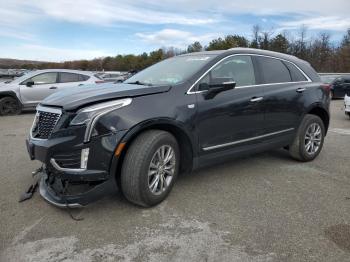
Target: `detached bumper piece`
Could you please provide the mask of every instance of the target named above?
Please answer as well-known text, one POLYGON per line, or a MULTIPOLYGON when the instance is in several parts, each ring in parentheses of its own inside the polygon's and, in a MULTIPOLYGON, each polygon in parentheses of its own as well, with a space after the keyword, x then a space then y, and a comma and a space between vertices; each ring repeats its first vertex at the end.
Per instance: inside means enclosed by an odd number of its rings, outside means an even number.
POLYGON ((110 179, 102 181, 95 182, 83 181, 75 181, 73 182, 54 175, 44 170, 40 183, 39 188, 40 195, 47 201, 52 204, 58 207, 63 208, 69 207, 70 208, 76 208, 83 207, 90 203, 95 201, 107 195, 108 193, 115 192, 116 186, 114 180, 110 179))

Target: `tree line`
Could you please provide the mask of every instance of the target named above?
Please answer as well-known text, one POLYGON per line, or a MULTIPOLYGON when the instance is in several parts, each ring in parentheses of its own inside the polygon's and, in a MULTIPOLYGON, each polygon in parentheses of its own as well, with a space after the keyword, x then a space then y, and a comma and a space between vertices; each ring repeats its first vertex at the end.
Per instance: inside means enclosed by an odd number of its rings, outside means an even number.
POLYGON ((325 32, 320 34, 314 38, 307 38, 307 28, 303 26, 297 35, 292 35, 286 32, 275 34, 271 31, 262 30, 259 25, 255 25, 252 30, 252 37, 250 40, 243 36, 235 34, 211 40, 208 45, 203 47, 199 41, 189 45, 186 50, 171 47, 167 48, 161 48, 149 53, 145 52, 139 55, 118 55, 114 57, 109 56, 101 58, 96 58, 92 60, 85 60, 69 61, 58 63, 45 62, 38 64, 24 64, 19 67, 26 69, 42 69, 55 68, 76 69, 94 71, 120 71, 141 70, 163 59, 185 53, 197 52, 207 50, 224 50, 236 47, 248 47, 275 51, 293 55, 298 57, 307 61, 319 72, 350 72, 350 28, 346 31, 341 41, 336 44, 332 43, 330 34, 325 32))

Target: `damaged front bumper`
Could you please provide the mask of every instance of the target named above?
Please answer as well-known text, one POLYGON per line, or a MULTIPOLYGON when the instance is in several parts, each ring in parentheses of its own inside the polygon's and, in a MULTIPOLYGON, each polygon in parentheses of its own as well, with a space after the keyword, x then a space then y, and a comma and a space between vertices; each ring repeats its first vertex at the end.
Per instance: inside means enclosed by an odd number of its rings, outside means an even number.
POLYGON ((115 177, 116 168, 118 159, 114 158, 114 152, 116 147, 120 140, 122 134, 117 133, 113 133, 106 136, 94 139, 88 143, 84 143, 80 142, 81 136, 61 137, 45 140, 39 140, 28 138, 26 142, 29 155, 32 160, 38 160, 43 163, 39 188, 40 195, 48 202, 58 207, 82 207, 103 197, 113 192, 117 192, 117 185, 115 177))
POLYGON ((44 169, 41 175, 39 187, 39 192, 42 197, 48 202, 58 207, 63 208, 69 207, 74 208, 82 207, 94 201, 99 199, 104 196, 109 192, 112 192, 116 190, 116 185, 113 179, 104 181, 99 183, 70 183, 67 179, 66 181, 47 173, 48 172, 44 169))

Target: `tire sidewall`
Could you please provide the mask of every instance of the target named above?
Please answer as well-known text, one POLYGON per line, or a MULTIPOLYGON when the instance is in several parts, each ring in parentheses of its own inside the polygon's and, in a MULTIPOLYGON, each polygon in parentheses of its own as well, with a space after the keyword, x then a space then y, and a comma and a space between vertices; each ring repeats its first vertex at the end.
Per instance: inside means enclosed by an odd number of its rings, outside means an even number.
POLYGON ((324 142, 325 134, 325 129, 323 121, 317 116, 313 115, 308 115, 304 120, 301 125, 299 131, 299 150, 300 154, 305 161, 310 161, 316 158, 322 150, 324 142), (320 125, 322 134, 321 143, 319 148, 317 152, 316 153, 311 155, 306 152, 305 145, 305 135, 307 131, 311 124, 314 124, 312 123, 316 123, 320 125))
POLYGON ((1 99, 0 100, 0 114, 1 116, 5 116, 7 115, 9 116, 14 115, 18 115, 21 111, 21 106, 18 101, 18 100, 12 97, 5 97, 1 99), (17 107, 17 109, 15 113, 10 114, 3 112, 2 108, 2 104, 8 101, 14 101, 16 103, 17 107))
POLYGON ((148 204, 152 206, 157 204, 164 200, 170 192, 176 180, 179 170, 180 154, 178 145, 174 137, 167 135, 165 135, 160 137, 151 147, 148 154, 144 159, 142 164, 139 176, 140 176, 140 191, 142 198, 146 200, 148 204), (158 195, 155 195, 150 191, 148 183, 148 172, 151 161, 156 151, 163 145, 167 145, 171 146, 174 151, 176 160, 175 167, 175 171, 171 183, 165 191, 158 195))

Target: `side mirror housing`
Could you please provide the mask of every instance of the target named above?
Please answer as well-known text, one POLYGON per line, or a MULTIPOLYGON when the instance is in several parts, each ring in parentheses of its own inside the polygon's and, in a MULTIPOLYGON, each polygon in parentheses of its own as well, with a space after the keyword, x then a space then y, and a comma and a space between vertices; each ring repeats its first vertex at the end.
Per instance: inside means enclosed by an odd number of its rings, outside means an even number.
POLYGON ((236 85, 236 83, 233 79, 223 78, 216 78, 218 79, 213 79, 210 84, 205 84, 201 83, 199 87, 200 91, 207 90, 204 95, 205 99, 211 99, 221 92, 222 92, 234 89, 236 85), (203 89, 206 88, 208 89, 203 89))
POLYGON ((27 87, 32 87, 34 85, 34 81, 28 81, 26 84, 27 87))

